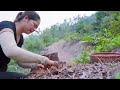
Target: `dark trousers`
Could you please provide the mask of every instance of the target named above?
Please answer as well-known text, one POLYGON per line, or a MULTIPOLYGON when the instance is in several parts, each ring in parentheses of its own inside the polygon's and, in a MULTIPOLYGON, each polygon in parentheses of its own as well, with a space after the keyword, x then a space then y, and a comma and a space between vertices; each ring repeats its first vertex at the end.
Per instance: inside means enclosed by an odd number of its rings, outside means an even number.
POLYGON ((27 75, 21 73, 13 72, 0 72, 0 79, 21 79, 27 76, 27 75))

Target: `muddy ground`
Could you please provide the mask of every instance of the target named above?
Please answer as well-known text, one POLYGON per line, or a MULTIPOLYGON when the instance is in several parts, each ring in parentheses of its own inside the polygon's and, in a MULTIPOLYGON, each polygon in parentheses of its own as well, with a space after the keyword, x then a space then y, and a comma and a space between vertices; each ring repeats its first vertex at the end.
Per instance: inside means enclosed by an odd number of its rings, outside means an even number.
POLYGON ((120 64, 118 63, 99 63, 85 64, 69 65, 65 64, 67 63, 61 63, 63 64, 58 67, 53 66, 49 68, 44 69, 40 68, 32 71, 31 72, 25 79, 115 79, 115 75, 119 70, 120 72, 120 64))

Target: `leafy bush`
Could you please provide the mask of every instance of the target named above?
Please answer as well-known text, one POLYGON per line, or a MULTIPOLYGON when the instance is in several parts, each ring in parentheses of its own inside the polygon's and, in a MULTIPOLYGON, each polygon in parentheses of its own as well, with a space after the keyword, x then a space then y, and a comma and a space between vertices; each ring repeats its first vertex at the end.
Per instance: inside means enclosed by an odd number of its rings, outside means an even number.
POLYGON ((90 62, 89 54, 91 54, 87 51, 82 51, 73 61, 78 64, 81 63, 82 63, 86 64, 90 62))
POLYGON ((81 41, 84 41, 93 42, 93 40, 91 36, 92 35, 85 35, 87 36, 83 36, 81 39, 81 41))
POLYGON ((94 50, 94 52, 102 52, 111 51, 111 50, 120 46, 120 36, 119 35, 113 36, 111 32, 107 29, 104 29, 104 33, 103 34, 99 34, 98 32, 98 36, 93 40, 93 43, 95 43, 94 50))

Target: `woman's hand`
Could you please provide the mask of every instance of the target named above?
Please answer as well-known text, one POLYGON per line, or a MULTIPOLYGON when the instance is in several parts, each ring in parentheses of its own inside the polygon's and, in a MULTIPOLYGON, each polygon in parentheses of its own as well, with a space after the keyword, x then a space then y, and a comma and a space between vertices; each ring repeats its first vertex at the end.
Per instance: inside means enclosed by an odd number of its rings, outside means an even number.
POLYGON ((58 66, 58 62, 56 61, 48 60, 47 65, 49 65, 58 66))
POLYGON ((56 61, 51 60, 48 58, 44 56, 43 57, 44 60, 42 60, 46 62, 42 63, 44 66, 54 66, 58 67, 58 62, 56 61))

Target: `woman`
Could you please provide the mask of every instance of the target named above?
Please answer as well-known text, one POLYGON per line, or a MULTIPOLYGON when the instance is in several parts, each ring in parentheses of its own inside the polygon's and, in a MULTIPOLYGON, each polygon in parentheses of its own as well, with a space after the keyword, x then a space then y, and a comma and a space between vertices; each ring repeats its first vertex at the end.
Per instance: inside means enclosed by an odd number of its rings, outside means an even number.
POLYGON ((19 12, 14 21, 15 22, 8 21, 4 21, 0 22, 0 79, 18 79, 22 77, 27 76, 25 75, 20 73, 12 72, 6 72, 7 70, 7 65, 10 61, 10 59, 11 59, 15 60, 18 65, 24 68, 31 68, 44 67, 45 64, 56 65, 57 65, 57 62, 49 60, 47 57, 36 54, 33 53, 28 51, 21 48, 23 44, 23 33, 29 34, 35 31, 39 25, 40 23, 40 17, 37 12, 33 11, 27 11, 23 12, 19 12))

